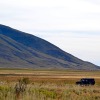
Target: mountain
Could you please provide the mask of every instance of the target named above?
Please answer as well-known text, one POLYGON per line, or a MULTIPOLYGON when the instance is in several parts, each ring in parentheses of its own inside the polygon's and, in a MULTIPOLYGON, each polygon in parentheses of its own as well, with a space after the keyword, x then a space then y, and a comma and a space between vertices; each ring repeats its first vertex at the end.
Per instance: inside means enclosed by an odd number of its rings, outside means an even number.
POLYGON ((64 68, 67 69, 80 69, 91 70, 95 70, 100 69, 100 67, 97 66, 89 62, 86 62, 62 50, 56 46, 50 43, 49 42, 35 36, 27 33, 22 32, 4 25, 0 25, 0 67, 7 68, 5 67, 14 68, 37 68, 35 69, 42 68, 51 69, 56 68, 60 69, 64 68))

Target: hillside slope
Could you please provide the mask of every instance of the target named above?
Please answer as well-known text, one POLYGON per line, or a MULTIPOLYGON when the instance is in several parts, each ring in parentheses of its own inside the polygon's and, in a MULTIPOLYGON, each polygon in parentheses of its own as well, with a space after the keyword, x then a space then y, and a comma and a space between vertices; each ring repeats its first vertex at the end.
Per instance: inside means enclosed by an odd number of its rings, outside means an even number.
POLYGON ((52 44, 47 41, 44 40, 33 35, 28 34, 11 28, 3 25, 0 25, 0 67, 12 67, 29 68, 60 68, 77 69, 85 69, 92 70, 99 69, 99 67, 91 63, 83 61, 66 52, 65 52, 59 48, 52 44))

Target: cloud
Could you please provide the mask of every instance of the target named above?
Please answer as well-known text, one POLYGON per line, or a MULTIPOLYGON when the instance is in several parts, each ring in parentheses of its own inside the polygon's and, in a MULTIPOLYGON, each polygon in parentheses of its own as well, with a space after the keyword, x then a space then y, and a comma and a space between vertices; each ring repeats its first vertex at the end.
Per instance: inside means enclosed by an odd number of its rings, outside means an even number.
POLYGON ((100 0, 83 0, 85 1, 96 5, 100 5, 100 0))
POLYGON ((19 28, 19 25, 22 29, 23 30, 30 29, 30 27, 34 29, 35 30, 55 30, 59 29, 64 30, 96 30, 94 31, 100 30, 99 25, 100 27, 100 6, 93 4, 84 0, 47 0, 7 0, 8 1, 4 0, 0 1, 0 15, 1 23, 3 23, 13 27, 14 26, 19 28), (27 27, 22 27, 21 23, 22 24, 27 27))

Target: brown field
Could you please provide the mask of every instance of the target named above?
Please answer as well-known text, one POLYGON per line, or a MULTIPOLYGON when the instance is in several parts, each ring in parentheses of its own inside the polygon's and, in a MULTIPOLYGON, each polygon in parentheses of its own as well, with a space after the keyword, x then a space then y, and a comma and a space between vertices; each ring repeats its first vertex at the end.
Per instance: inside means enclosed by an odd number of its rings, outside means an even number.
POLYGON ((100 71, 83 71, 75 70, 77 71, 71 70, 60 70, 62 71, 58 70, 53 70, 55 71, 51 70, 41 70, 25 69, 0 69, 0 80, 4 81, 5 80, 11 81, 15 81, 20 78, 23 77, 27 77, 32 81, 40 81, 38 80, 46 81, 44 80, 50 81, 54 81, 52 80, 57 81, 57 80, 59 81, 66 80, 69 84, 69 81, 77 81, 78 79, 85 78, 95 78, 97 81, 98 83, 100 79, 100 71))
POLYGON ((0 100, 96 100, 100 100, 100 71, 88 71, 70 70, 42 70, 24 69, 0 69, 0 100), (27 86, 26 92, 20 93, 20 97, 16 98, 16 94, 14 88, 16 83, 18 83, 18 79, 28 78, 30 82, 27 86), (75 82, 81 79, 82 78, 94 78, 96 82, 97 83, 93 86, 77 86, 76 87, 75 82), (7 91, 9 92, 6 92, 7 91), (73 98, 74 96, 74 99, 73 98))
POLYGON ((58 70, 53 70, 55 71, 51 70, 44 70, 46 71, 42 70, 38 70, 26 69, 15 69, 17 70, 13 69, 0 69, 0 80, 2 81, 6 81, 6 80, 10 82, 11 81, 16 81, 20 78, 24 77, 28 77, 32 82, 40 82, 38 81, 51 82, 66 81, 68 83, 73 83, 73 84, 78 80, 82 78, 93 78, 95 79, 97 84, 100 83, 100 71, 87 71, 71 70, 60 70, 62 71, 58 70))

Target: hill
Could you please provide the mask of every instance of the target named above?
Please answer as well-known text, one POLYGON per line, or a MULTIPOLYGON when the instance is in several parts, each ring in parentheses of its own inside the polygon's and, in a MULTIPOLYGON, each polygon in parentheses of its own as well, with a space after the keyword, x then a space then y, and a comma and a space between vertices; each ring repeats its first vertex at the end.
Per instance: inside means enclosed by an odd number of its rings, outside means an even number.
POLYGON ((60 68, 73 69, 80 69, 91 70, 95 70, 100 69, 100 67, 97 66, 89 62, 86 62, 62 50, 56 46, 50 43, 49 42, 35 36, 27 33, 22 32, 12 28, 8 27, 9 26, 0 25, 0 67, 7 68, 5 67, 16 68, 37 68, 35 69, 41 68, 45 68, 50 69, 55 68, 62 69, 60 68))

